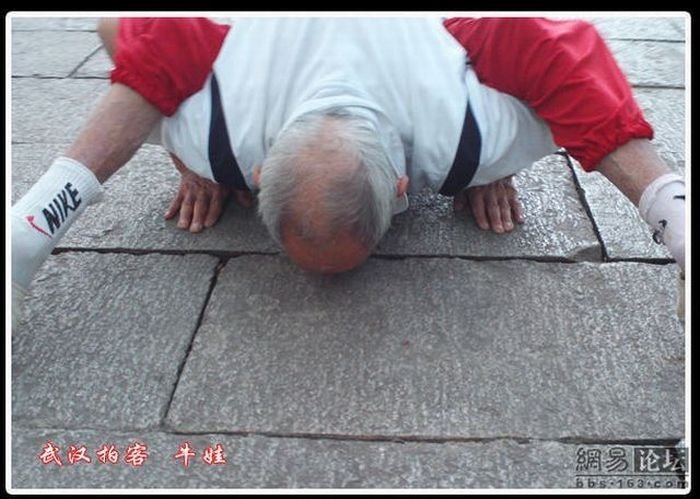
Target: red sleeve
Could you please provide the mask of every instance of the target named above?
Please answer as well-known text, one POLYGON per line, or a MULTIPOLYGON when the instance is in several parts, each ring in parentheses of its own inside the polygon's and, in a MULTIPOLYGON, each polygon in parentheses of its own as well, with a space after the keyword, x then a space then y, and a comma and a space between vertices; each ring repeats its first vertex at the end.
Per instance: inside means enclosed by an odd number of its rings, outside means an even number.
POLYGON ((466 50, 481 82, 498 90, 523 100, 549 125, 556 143, 567 150, 587 170, 593 170, 605 156, 632 138, 653 138, 653 131, 633 97, 631 86, 602 38, 590 23, 579 21, 557 21, 535 18, 454 18, 445 20, 444 25, 466 50))
POLYGON ((202 88, 211 69, 230 26, 218 24, 203 18, 121 18, 119 22, 116 50, 111 78, 112 83, 119 83, 129 86, 160 110, 166 116, 172 115, 183 101, 202 88))

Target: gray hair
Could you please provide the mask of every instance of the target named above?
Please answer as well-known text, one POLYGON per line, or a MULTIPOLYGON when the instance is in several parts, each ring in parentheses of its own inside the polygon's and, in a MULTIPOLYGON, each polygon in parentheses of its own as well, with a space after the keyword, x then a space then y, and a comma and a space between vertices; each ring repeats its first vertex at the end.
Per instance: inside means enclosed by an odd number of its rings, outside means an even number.
POLYGON ((288 223, 297 236, 309 242, 323 241, 339 231, 346 230, 369 249, 373 248, 388 229, 392 218, 397 176, 371 122, 344 110, 324 113, 308 113, 295 120, 277 137, 262 165, 258 210, 273 239, 282 244, 282 229, 288 223), (314 214, 303 207, 304 196, 315 189, 324 191, 320 197, 320 209, 324 215, 326 230, 321 233, 313 225, 314 214), (332 169, 333 164, 342 164, 342 168, 333 168, 333 177, 325 175, 324 168, 332 169))

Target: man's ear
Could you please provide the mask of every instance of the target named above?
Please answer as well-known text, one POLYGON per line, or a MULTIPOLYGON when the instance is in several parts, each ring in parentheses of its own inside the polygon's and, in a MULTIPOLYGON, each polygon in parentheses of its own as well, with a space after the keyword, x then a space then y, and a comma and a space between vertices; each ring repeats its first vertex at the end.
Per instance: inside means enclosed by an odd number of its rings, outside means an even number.
POLYGON ((400 197, 406 194, 409 184, 409 177, 404 175, 404 176, 399 177, 398 181, 397 182, 397 197, 400 197))
POLYGON ((257 165, 259 166, 254 166, 252 174, 252 179, 255 186, 255 187, 259 189, 260 187, 261 166, 257 165))

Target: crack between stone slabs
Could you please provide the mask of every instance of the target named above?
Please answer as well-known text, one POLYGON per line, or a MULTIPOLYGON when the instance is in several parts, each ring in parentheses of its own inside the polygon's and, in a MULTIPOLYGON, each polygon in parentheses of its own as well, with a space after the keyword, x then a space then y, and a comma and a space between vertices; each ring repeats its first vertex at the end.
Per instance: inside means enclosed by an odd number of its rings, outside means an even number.
POLYGON ((669 39, 647 38, 634 38, 621 36, 619 37, 613 36, 611 37, 607 37, 606 40, 618 41, 639 42, 660 43, 681 44, 685 44, 687 40, 677 39, 669 39))
POLYGON ((210 281, 208 290, 198 317, 194 330, 192 334, 184 356, 178 367, 174 384, 160 419, 160 426, 164 425, 171 407, 174 397, 176 391, 180 381, 182 373, 191 353, 195 339, 203 322, 204 315, 211 297, 216 286, 220 272, 226 265, 228 260, 220 259, 214 270, 214 273, 210 281))
POLYGON ((108 81, 110 76, 85 75, 71 76, 73 77, 65 76, 36 75, 13 75, 11 78, 21 80, 27 79, 46 80, 63 80, 67 79, 74 80, 95 80, 108 81))
POLYGON ((42 75, 12 75, 12 79, 24 80, 24 79, 47 80, 64 80, 68 79, 73 80, 100 80, 104 81, 109 80, 108 76, 85 75, 83 76, 64 76, 42 75))
POLYGON ((682 441, 682 437, 656 438, 623 438, 617 439, 613 438, 605 439, 581 436, 572 436, 568 437, 563 437, 552 440, 546 439, 533 439, 541 441, 554 441, 565 444, 600 445, 619 445, 642 446, 665 446, 670 447, 678 445, 682 441))
POLYGON ((529 261, 541 263, 563 263, 570 264, 580 263, 582 262, 565 257, 551 256, 544 255, 540 256, 492 256, 470 255, 434 254, 374 254, 369 257, 381 260, 396 260, 419 259, 457 259, 469 261, 487 262, 492 261, 529 261))
POLYGON ((63 246, 55 248, 52 252, 53 255, 57 255, 70 252, 83 253, 118 254, 126 254, 135 256, 139 256, 155 254, 175 256, 202 255, 213 256, 223 260, 225 264, 227 260, 244 256, 274 256, 280 254, 280 251, 237 251, 215 250, 191 250, 169 249, 149 249, 127 248, 92 248, 63 246))
MULTIPOLYGON (((77 253, 124 254, 136 256, 155 254, 180 256, 193 255, 204 255, 217 257, 223 259, 225 264, 229 259, 247 256, 279 256, 282 251, 240 251, 234 252, 222 250, 194 250, 160 249, 112 248, 91 248, 62 246, 56 248, 52 251, 53 255, 76 252, 77 253)), ((562 263, 573 264, 582 262, 565 257, 549 256, 493 256, 437 254, 373 254, 369 257, 380 260, 433 259, 459 259, 471 261, 530 261, 542 263, 562 263)))
POLYGON ((97 29, 77 28, 15 28, 10 31, 15 32, 76 32, 84 32, 97 33, 97 29))
POLYGON ((632 85, 633 89, 654 90, 685 90, 685 87, 682 85, 673 85, 651 84, 636 84, 632 85))
POLYGON ((568 445, 614 445, 676 447, 683 441, 683 437, 649 438, 603 438, 580 436, 571 436, 555 438, 528 437, 515 435, 502 435, 486 437, 474 437, 415 435, 347 434, 321 433, 254 431, 245 430, 233 431, 179 431, 171 428, 164 424, 137 428, 109 428, 82 426, 78 427, 43 427, 25 426, 12 423, 14 428, 23 431, 34 431, 75 432, 83 431, 125 433, 158 433, 177 436, 223 436, 247 438, 252 437, 260 437, 274 439, 321 440, 372 443, 394 443, 398 444, 413 443, 431 443, 435 444, 466 443, 489 443, 501 441, 513 441, 522 445, 527 445, 539 443, 558 443, 568 445))
POLYGON ((603 262, 609 262, 610 260, 608 252, 605 245, 597 223, 585 196, 585 192, 574 170, 574 166, 571 158, 567 152, 557 152, 556 154, 563 156, 569 169, 577 193, 580 201, 588 217, 591 222, 594 233, 599 243, 601 250, 601 257, 603 262))
POLYGON ((86 75, 80 76, 71 76, 73 77, 65 76, 36 75, 13 75, 12 78, 15 79, 25 79, 48 80, 62 80, 66 79, 77 80, 100 80, 104 81, 109 80, 109 76, 86 75))
POLYGON ((72 78, 75 73, 83 66, 87 63, 87 61, 103 48, 103 44, 100 44, 95 48, 80 62, 78 64, 67 76, 66 78, 72 78))
POLYGON ((629 257, 623 258, 615 257, 610 259, 605 263, 642 263, 652 265, 665 265, 676 264, 675 260, 664 258, 657 258, 633 257, 629 257))
POLYGON ((257 437, 310 440, 326 440, 355 442, 416 443, 433 443, 437 444, 456 443, 488 443, 500 441, 513 441, 522 445, 551 442, 564 444, 597 445, 667 446, 675 446, 683 440, 679 437, 642 439, 638 438, 609 439, 575 436, 555 438, 542 438, 511 435, 505 435, 486 437, 475 437, 415 435, 355 435, 324 433, 290 433, 263 431, 248 431, 182 432, 171 429, 166 433, 177 435, 222 435, 248 437, 257 437))
MULTIPOLYGON (((642 263, 654 265, 666 265, 675 263, 672 259, 635 257, 625 258, 608 258, 602 261, 593 261, 589 260, 581 261, 565 257, 551 256, 493 256, 437 254, 371 254, 370 258, 381 260, 434 259, 456 259, 480 262, 503 261, 520 261, 542 263, 557 263, 568 264, 591 263, 642 263)), ((224 264, 233 259, 248 256, 276 256, 281 255, 282 251, 240 251, 234 252, 222 250, 193 250, 159 249, 109 248, 57 247, 52 252, 53 256, 68 253, 128 254, 134 256, 143 256, 152 254, 174 256, 201 255, 212 256, 220 259, 224 264)))
POLYGON ((250 437, 260 437, 284 439, 326 440, 356 442, 415 443, 433 443, 437 444, 456 443, 488 443, 500 441, 513 441, 522 445, 551 442, 564 444, 595 445, 669 446, 675 446, 683 440, 678 437, 640 439, 642 438, 612 439, 573 436, 556 438, 543 438, 508 435, 485 437, 475 437, 415 435, 355 435, 324 433, 288 433, 264 431, 217 431, 189 432, 166 429, 166 433, 177 435, 220 435, 250 437))
POLYGON ((676 264, 675 260, 663 258, 630 257, 628 258, 609 258, 603 261, 591 260, 574 260, 566 257, 546 256, 473 256, 435 255, 408 255, 404 256, 396 255, 371 255, 379 259, 396 260, 401 260, 411 258, 449 258, 480 262, 503 261, 518 261, 542 263, 551 263, 574 264, 589 263, 598 264, 621 263, 640 263, 652 265, 665 265, 676 264))
POLYGON ((48 80, 59 80, 66 79, 68 76, 62 76, 42 75, 12 75, 12 79, 25 79, 48 80))
POLYGON ((163 427, 164 432, 174 435, 196 435, 200 436, 211 435, 222 435, 236 437, 260 437, 276 439, 321 440, 373 443, 433 443, 437 444, 450 443, 488 443, 503 440, 512 440, 522 444, 531 443, 533 439, 509 435, 488 437, 429 436, 415 435, 390 435, 372 434, 368 435, 356 434, 312 433, 296 432, 286 433, 282 432, 241 430, 237 431, 180 431, 167 427, 163 427))
POLYGON ((79 75, 71 77, 72 80, 94 80, 109 81, 110 77, 109 76, 89 75, 79 75))
MULTIPOLYGON (((52 255, 75 252, 81 253, 126 254, 137 256, 156 254, 181 256, 192 255, 205 255, 217 257, 226 260, 246 256, 277 256, 284 253, 280 251, 243 251, 209 250, 152 249, 124 248, 120 247, 104 248, 94 248, 62 246, 54 248, 52 255)), ((543 255, 539 256, 485 256, 477 255, 429 254, 392 254, 373 254, 369 257, 381 260, 402 260, 414 258, 419 259, 460 259, 474 261, 503 261, 520 260, 547 263, 580 263, 582 262, 565 257, 543 255)))

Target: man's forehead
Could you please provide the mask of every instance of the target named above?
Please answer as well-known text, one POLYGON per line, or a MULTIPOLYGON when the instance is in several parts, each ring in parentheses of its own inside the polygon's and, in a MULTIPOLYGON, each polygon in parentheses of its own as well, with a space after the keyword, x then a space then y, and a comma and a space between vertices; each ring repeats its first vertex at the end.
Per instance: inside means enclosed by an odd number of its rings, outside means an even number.
POLYGON ((356 237, 345 231, 335 233, 326 241, 313 242, 297 236, 292 229, 282 229, 282 241, 288 255, 293 262, 308 271, 326 273, 337 273, 351 270, 362 264, 369 255, 370 251, 356 237))

